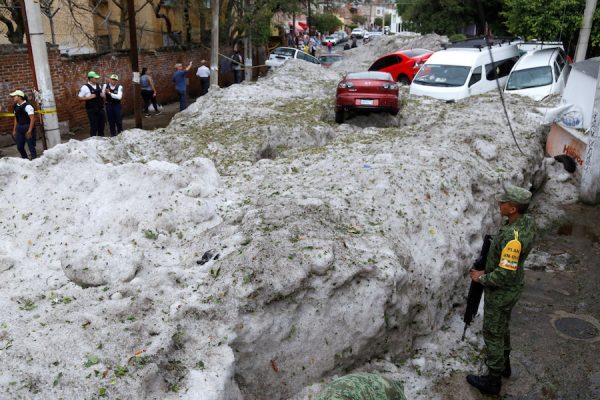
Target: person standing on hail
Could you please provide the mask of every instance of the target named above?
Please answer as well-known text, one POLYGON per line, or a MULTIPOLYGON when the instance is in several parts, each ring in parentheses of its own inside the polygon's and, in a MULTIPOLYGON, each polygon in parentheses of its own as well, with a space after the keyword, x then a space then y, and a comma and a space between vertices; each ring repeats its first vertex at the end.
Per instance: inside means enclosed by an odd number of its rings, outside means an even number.
POLYGON ((112 74, 109 79, 109 83, 104 84, 103 89, 106 101, 106 110, 110 132, 113 137, 122 132, 123 131, 122 120, 122 111, 121 102, 123 95, 123 86, 118 83, 119 79, 118 75, 112 74))
POLYGON ((187 74, 192 67, 192 61, 190 61, 186 68, 183 67, 182 63, 176 63, 175 68, 176 70, 173 75, 172 80, 175 84, 175 87, 179 97, 179 102, 180 104, 179 111, 184 111, 187 107, 187 74))
POLYGON ((88 117, 90 128, 90 137, 95 136, 104 136, 105 115, 104 114, 104 99, 105 95, 101 87, 98 83, 98 79, 100 75, 93 71, 87 73, 88 82, 81 87, 78 96, 79 100, 85 102, 85 107, 88 117))
POLYGON ((501 387, 501 377, 511 377, 510 356, 511 347, 509 326, 512 309, 519 299, 524 285, 524 263, 532 248, 536 235, 536 227, 532 218, 526 214, 532 195, 529 190, 508 184, 504 186, 504 192, 498 199, 499 210, 506 222, 493 237, 490 247, 484 271, 470 270, 470 276, 473 281, 481 283, 484 287, 484 309, 483 332, 486 362, 489 374, 480 376, 467 375, 467 382, 486 394, 499 394, 501 387))
POLYGON ((207 94, 210 84, 210 70, 207 66, 207 61, 205 60, 201 60, 201 65, 197 70, 197 71, 196 75, 199 77, 201 85, 201 89, 200 96, 207 94))
POLYGON ((14 111, 15 117, 12 135, 16 142, 17 148, 22 158, 27 159, 29 158, 25 149, 25 144, 27 143, 32 161, 37 157, 36 146, 35 117, 35 112, 34 107, 27 101, 27 97, 22 90, 16 90, 9 95, 13 97, 14 105, 14 111))

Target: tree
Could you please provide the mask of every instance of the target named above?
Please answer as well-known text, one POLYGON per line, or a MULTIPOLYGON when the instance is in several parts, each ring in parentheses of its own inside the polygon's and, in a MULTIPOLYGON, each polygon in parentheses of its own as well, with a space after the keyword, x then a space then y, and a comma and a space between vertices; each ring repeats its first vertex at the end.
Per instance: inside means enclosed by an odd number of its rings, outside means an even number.
POLYGON ((384 26, 391 26, 391 16, 393 16, 389 13, 386 13, 384 16, 384 26))
POLYGON ((364 25, 367 21, 367 17, 362 15, 352 15, 351 19, 353 23, 354 23, 358 25, 364 25))
POLYGON ((325 13, 323 14, 318 14, 312 17, 312 21, 310 21, 310 25, 316 27, 317 30, 321 32, 333 32, 343 25, 340 19, 333 14, 329 13, 325 13))
MULTIPOLYGON (((585 0, 549 0, 545 1, 537 0, 506 0, 504 10, 501 14, 505 19, 505 23, 509 31, 516 35, 529 39, 548 40, 562 40, 566 45, 567 50, 571 55, 575 48, 582 21, 583 11, 585 7, 585 0)), ((594 22, 590 38, 593 52, 598 52, 600 45, 600 9, 595 9, 594 22)))
POLYGON ((465 1, 457 0, 398 0, 397 4, 398 12, 402 17, 404 21, 410 21, 422 32, 433 32, 448 35, 463 31, 465 27, 471 24, 477 24, 479 33, 483 33, 486 24, 495 35, 505 34, 505 28, 499 17, 502 6, 502 0, 469 0, 465 1))
POLYGON ((54 27, 54 18, 60 9, 60 8, 54 9, 54 0, 40 0, 39 5, 40 3, 40 8, 43 15, 44 15, 48 18, 51 32, 51 36, 52 44, 56 44, 55 34, 54 27))
POLYGON ((376 17, 374 20, 374 25, 377 26, 383 26, 383 19, 380 17, 376 17))
MULTIPOLYGON (((112 43, 112 47, 119 50, 123 48, 128 29, 127 0, 109 0, 105 1, 97 0, 92 0, 88 2, 84 2, 77 0, 64 0, 67 7, 72 17, 73 22, 80 32, 84 34, 91 42, 97 41, 96 32, 90 32, 80 21, 84 21, 88 19, 90 15, 101 18, 107 26, 114 26, 118 28, 118 36, 116 41, 112 43), (115 5, 119 11, 116 16, 111 13, 108 6, 108 1, 115 5)), ((142 9, 146 4, 145 2, 142 9)))
POLYGON ((6 31, 6 35, 10 43, 15 44, 23 44, 24 40, 25 29, 23 23, 23 19, 19 0, 0 0, 0 21, 5 25, 6 31))

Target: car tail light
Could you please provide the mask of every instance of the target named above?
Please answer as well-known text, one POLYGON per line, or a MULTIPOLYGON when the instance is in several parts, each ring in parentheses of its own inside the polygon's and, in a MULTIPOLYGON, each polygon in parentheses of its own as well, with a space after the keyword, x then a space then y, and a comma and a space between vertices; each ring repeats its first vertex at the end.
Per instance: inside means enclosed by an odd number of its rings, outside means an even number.
POLYGON ((383 86, 384 89, 389 90, 398 90, 398 85, 394 83, 385 83, 383 86))
POLYGON ((343 89, 349 88, 353 88, 354 86, 352 82, 340 82, 338 86, 338 88, 343 89))

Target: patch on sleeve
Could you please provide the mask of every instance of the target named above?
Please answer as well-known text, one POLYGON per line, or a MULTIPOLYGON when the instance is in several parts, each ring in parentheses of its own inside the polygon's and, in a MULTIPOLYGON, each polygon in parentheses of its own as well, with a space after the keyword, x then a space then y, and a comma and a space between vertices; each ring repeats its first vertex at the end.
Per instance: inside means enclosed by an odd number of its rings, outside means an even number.
POLYGON ((515 271, 518 269, 518 264, 522 247, 521 243, 518 239, 518 231, 514 231, 514 239, 508 242, 502 251, 499 266, 500 267, 508 270, 515 271))

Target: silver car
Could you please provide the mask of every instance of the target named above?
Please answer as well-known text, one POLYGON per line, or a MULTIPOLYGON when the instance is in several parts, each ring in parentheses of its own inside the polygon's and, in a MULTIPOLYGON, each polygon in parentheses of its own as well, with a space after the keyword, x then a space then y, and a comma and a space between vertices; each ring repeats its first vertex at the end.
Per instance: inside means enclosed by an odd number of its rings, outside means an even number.
POLYGON ((277 67, 281 66, 289 59, 299 59, 307 61, 316 64, 320 64, 319 60, 311 55, 304 52, 298 49, 293 48, 289 47, 278 47, 272 51, 268 59, 266 60, 265 64, 270 67, 277 67))

